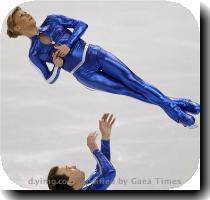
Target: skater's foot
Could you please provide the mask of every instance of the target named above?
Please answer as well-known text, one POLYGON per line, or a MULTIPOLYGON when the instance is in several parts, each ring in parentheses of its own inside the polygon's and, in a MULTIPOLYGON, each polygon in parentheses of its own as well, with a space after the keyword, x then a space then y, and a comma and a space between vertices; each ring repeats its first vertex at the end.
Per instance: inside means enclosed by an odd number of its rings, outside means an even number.
POLYGON ((168 114, 168 116, 178 123, 181 123, 184 127, 185 125, 185 127, 194 125, 195 121, 195 118, 192 116, 182 111, 182 109, 173 102, 169 102, 171 103, 168 103, 161 107, 165 110, 164 111, 168 114))
POLYGON ((197 103, 190 100, 191 99, 177 98, 169 98, 172 100, 184 111, 189 112, 193 114, 199 114, 200 112, 200 104, 197 103))

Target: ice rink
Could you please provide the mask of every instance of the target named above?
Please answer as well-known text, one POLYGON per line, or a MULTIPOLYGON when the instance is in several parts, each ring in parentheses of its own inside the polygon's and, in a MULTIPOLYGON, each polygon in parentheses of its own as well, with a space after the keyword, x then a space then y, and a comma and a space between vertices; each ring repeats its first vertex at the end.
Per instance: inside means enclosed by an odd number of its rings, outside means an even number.
MULTIPOLYGON (((200 116, 196 116, 196 120, 199 127, 195 129, 185 128, 171 120, 159 107, 147 104, 129 97, 89 90, 82 85, 69 73, 62 71, 58 80, 52 86, 46 83, 29 60, 28 53, 30 46, 30 40, 24 36, 17 39, 10 39, 6 34, 6 18, 2 27, 1 39, 2 50, 1 61, 2 71, 1 75, 2 129, 2 160, 4 169, 12 181, 25 188, 37 190, 48 189, 45 180, 49 170, 52 166, 59 165, 74 164, 89 176, 97 164, 86 145, 86 138, 89 133, 96 130, 99 134, 98 120, 105 111, 115 114, 117 120, 113 128, 111 143, 112 162, 117 171, 115 182, 110 186, 109 190, 154 190, 174 188, 179 187, 191 179, 197 168, 200 155, 200 116)), ((200 39, 198 25, 190 12, 185 8, 178 4, 170 2, 136 1, 111 2, 95 1, 61 1, 57 2, 37 1, 24 3, 20 6, 35 17, 38 27, 48 14, 62 14, 72 18, 79 19, 87 23, 89 27, 82 37, 86 42, 98 45, 111 52, 124 62, 127 66, 143 79, 160 89, 165 94, 172 97, 186 97, 200 103, 200 39)), ((97 143, 100 144, 100 136, 97 143)))

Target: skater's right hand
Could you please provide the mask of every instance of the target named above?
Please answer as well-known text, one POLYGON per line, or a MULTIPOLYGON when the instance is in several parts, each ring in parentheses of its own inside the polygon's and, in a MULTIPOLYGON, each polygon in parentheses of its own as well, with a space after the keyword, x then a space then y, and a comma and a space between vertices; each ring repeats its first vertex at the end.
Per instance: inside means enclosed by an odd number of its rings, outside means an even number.
POLYGON ((87 145, 91 152, 95 151, 94 150, 98 149, 98 147, 96 141, 97 136, 96 132, 93 132, 89 134, 87 138, 87 145))
POLYGON ((58 67, 62 67, 63 65, 63 59, 56 54, 58 54, 57 50, 56 52, 52 54, 53 60, 54 65, 58 67))
POLYGON ((114 117, 113 119, 113 114, 110 115, 109 113, 104 113, 101 119, 100 121, 99 119, 99 128, 102 135, 102 140, 110 140, 112 127, 116 119, 114 117))

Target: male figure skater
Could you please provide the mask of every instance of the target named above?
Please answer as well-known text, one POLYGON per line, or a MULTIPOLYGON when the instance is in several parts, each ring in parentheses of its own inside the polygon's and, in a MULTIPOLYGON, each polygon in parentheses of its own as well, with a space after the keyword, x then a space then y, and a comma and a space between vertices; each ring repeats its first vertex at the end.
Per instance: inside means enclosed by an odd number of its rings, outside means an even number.
POLYGON ((112 126, 115 122, 115 118, 111 115, 109 113, 105 113, 99 121, 99 128, 102 136, 101 143, 101 149, 100 151, 96 143, 97 132, 90 133, 87 138, 87 145, 97 162, 96 168, 93 173, 89 177, 89 178, 85 180, 85 173, 77 168, 76 166, 56 166, 52 168, 49 172, 48 177, 48 186, 50 190, 55 191, 60 191, 83 190, 106 190, 110 185, 113 181, 116 175, 116 171, 110 161, 110 139, 112 126))

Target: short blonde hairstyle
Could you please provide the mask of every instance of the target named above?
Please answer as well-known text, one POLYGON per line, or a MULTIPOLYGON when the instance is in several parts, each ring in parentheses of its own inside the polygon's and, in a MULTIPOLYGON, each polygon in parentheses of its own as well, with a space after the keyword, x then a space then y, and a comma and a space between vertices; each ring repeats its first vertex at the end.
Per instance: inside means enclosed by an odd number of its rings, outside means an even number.
POLYGON ((14 15, 17 11, 21 9, 18 5, 17 7, 14 8, 9 15, 7 19, 7 35, 11 38, 16 38, 21 35, 21 34, 15 31, 14 28, 16 24, 15 23, 14 19, 14 15))

